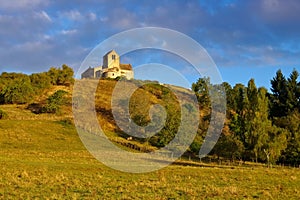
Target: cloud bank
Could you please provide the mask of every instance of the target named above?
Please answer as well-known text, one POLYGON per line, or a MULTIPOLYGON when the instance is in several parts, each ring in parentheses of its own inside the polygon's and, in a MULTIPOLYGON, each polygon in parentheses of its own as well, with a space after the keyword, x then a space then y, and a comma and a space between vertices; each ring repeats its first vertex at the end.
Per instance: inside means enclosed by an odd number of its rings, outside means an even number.
POLYGON ((61 66, 64 62, 77 70, 81 62, 94 47, 106 38, 118 32, 132 28, 154 26, 173 29, 184 33, 191 37, 205 47, 220 68, 240 67, 242 68, 269 67, 276 66, 281 67, 290 66, 299 67, 300 47, 300 4, 298 0, 259 0, 245 1, 225 0, 173 1, 166 0, 158 1, 140 1, 136 0, 130 1, 96 1, 90 0, 86 1, 80 0, 71 1, 19 0, 8 1, 0 0, 0 71, 21 71, 27 73, 47 70, 51 66, 61 66))

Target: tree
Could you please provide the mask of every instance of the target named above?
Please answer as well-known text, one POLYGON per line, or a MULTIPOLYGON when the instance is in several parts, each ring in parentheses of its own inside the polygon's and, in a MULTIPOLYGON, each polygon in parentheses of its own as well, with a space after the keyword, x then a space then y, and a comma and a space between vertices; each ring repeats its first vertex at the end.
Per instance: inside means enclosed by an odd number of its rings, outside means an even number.
POLYGON ((74 77, 73 79, 74 73, 73 69, 64 64, 61 69, 59 68, 51 67, 47 74, 50 78, 51 82, 51 84, 56 85, 64 85, 68 86, 74 83, 74 77))
POLYGON ((229 122, 227 122, 224 127, 222 131, 222 133, 218 141, 213 150, 214 154, 216 154, 219 156, 227 158, 233 160, 237 159, 241 159, 245 149, 243 144, 236 135, 232 132, 227 124, 229 122))
POLYGON ((265 153, 265 159, 263 160, 267 160, 268 164, 271 163, 275 164, 278 160, 284 150, 286 149, 287 145, 287 139, 288 131, 285 129, 274 126, 272 126, 272 129, 268 131, 268 139, 265 145, 262 147, 265 153))
POLYGON ((195 93, 197 97, 198 101, 199 102, 201 107, 208 107, 210 104, 209 92, 210 82, 209 78, 203 77, 205 78, 199 78, 197 82, 192 84, 192 89, 195 93))
POLYGON ((227 112, 227 118, 231 117, 230 116, 230 112, 234 109, 234 94, 232 90, 232 88, 230 84, 226 82, 224 82, 223 81, 222 86, 224 89, 226 93, 226 98, 227 110, 226 114, 227 112))
POLYGON ((61 69, 57 79, 57 84, 60 85, 64 85, 68 86, 74 83, 74 77, 73 79, 74 73, 73 69, 64 64, 63 66, 62 64, 62 69, 61 69))
POLYGON ((28 103, 33 97, 34 92, 29 78, 27 75, 22 75, 20 74, 16 76, 13 74, 8 76, 11 78, 8 78, 6 83, 0 93, 0 99, 1 103, 10 104, 21 104, 28 103))
POLYGON ((206 135, 210 123, 211 115, 211 104, 210 100, 209 87, 211 87, 210 81, 209 78, 203 77, 205 78, 199 78, 197 82, 192 84, 192 90, 195 94, 196 95, 199 106, 200 116, 198 129, 197 134, 193 142, 190 147, 191 151, 197 153, 195 154, 199 154, 199 151, 206 135))
POLYGON ((268 133, 271 129, 272 127, 272 123, 268 118, 268 105, 267 90, 264 88, 259 88, 258 93, 257 106, 257 110, 255 111, 255 115, 252 121, 252 129, 251 140, 253 144, 253 150, 255 157, 256 163, 258 160, 263 151, 263 148, 266 144, 268 140, 268 133))
POLYGON ((48 73, 38 73, 30 75, 30 77, 31 83, 33 88, 39 92, 39 91, 44 89, 50 87, 51 83, 51 79, 50 78, 47 74, 48 73))
POLYGON ((282 74, 281 70, 279 70, 276 72, 276 76, 271 80, 271 89, 272 93, 271 98, 271 116, 274 117, 279 117, 286 116, 288 112, 287 101, 288 92, 287 87, 287 81, 283 74, 282 74))
POLYGON ((247 92, 247 96, 249 103, 248 111, 247 113, 249 114, 249 118, 253 118, 255 114, 256 109, 257 111, 258 103, 258 91, 254 81, 254 79, 251 79, 248 83, 247 92))
POLYGON ((287 136, 287 143, 288 141, 287 147, 284 152, 282 152, 280 159, 280 163, 291 164, 300 165, 300 127, 299 123, 300 121, 300 113, 296 110, 288 116, 281 119, 280 118, 280 123, 281 125, 287 127, 285 128, 288 132, 287 136))
POLYGON ((249 106, 249 102, 247 94, 247 90, 244 85, 240 84, 236 84, 233 88, 232 92, 233 92, 234 103, 233 108, 233 112, 231 116, 231 121, 229 125, 231 132, 232 130, 247 149, 247 145, 246 136, 249 129, 249 121, 247 121, 247 111, 249 106))
POLYGON ((273 86, 272 90, 273 94, 271 96, 272 100, 271 107, 271 116, 273 119, 273 123, 278 127, 282 128, 287 131, 286 135, 287 147, 281 154, 280 161, 287 164, 300 164, 300 141, 299 136, 300 128, 299 124, 300 118, 299 111, 300 85, 297 81, 298 77, 299 77, 299 73, 294 69, 287 80, 283 76, 278 70, 276 77, 273 80, 273 86))
POLYGON ((299 85, 297 82, 298 76, 299 78, 299 73, 294 69, 290 75, 287 81, 287 102, 286 100, 287 112, 289 113, 293 112, 296 108, 297 109, 299 102, 299 85))
MULTIPOLYGON (((221 135, 213 151, 216 155, 228 158, 242 156, 245 160, 266 161, 269 163, 282 162, 290 164, 300 164, 300 113, 300 90, 299 73, 294 69, 287 80, 279 69, 276 73, 276 75, 271 81, 271 93, 268 93, 266 88, 257 88, 254 79, 249 80, 247 87, 241 84, 236 84, 233 88, 227 83, 222 84, 227 97, 227 118, 225 126, 221 135)), ((219 91, 217 87, 210 85, 205 79, 199 79, 192 87, 196 93, 202 112, 206 109, 208 116, 201 113, 199 129, 198 132, 201 133, 206 131, 205 127, 208 127, 210 115, 209 114, 211 104, 209 96, 212 91, 219 91)), ((193 143, 193 149, 198 149, 202 138, 197 137, 198 143, 193 143)))
POLYGON ((48 70, 47 74, 50 79, 51 84, 53 85, 57 85, 58 81, 59 71, 57 68, 53 67, 52 67, 48 70))
POLYGON ((246 150, 251 159, 257 159, 257 155, 256 157, 254 152, 255 146, 257 142, 258 136, 258 134, 254 125, 254 119, 258 110, 258 91, 255 84, 254 79, 251 79, 248 83, 248 87, 246 88, 247 100, 247 106, 245 106, 245 112, 244 116, 245 126, 244 130, 245 132, 245 144, 246 150))

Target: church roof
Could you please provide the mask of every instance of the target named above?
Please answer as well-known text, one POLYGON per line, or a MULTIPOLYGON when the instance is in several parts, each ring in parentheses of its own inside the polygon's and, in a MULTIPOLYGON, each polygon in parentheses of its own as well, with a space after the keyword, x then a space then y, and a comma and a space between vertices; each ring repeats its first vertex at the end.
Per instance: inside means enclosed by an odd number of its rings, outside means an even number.
POLYGON ((121 64, 120 62, 120 68, 123 70, 132 70, 132 68, 131 64, 121 64))
POLYGON ((117 53, 114 51, 116 50, 112 50, 108 52, 102 57, 104 57, 113 52, 117 53))

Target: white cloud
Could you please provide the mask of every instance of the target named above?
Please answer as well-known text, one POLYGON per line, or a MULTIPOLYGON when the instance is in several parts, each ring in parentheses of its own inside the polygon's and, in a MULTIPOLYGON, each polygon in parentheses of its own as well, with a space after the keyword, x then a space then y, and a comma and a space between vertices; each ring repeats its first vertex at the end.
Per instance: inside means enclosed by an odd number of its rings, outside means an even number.
POLYGON ((69 10, 71 11, 67 11, 62 13, 62 17, 65 17, 71 20, 78 21, 82 19, 83 17, 79 11, 77 10, 69 10))
POLYGON ((41 41, 33 41, 29 42, 25 42, 25 43, 14 46, 13 49, 16 51, 20 51, 35 52, 37 50, 43 50, 51 48, 51 45, 48 44, 41 41))
POLYGON ((93 21, 95 21, 97 19, 97 15, 95 13, 91 12, 88 14, 89 19, 93 21))
POLYGON ((49 35, 46 34, 41 37, 45 40, 49 40, 53 38, 49 35))
POLYGON ((71 29, 73 30, 62 30, 60 33, 63 35, 72 35, 77 33, 77 30, 75 29, 71 29))
POLYGON ((37 17, 47 21, 52 22, 52 21, 51 17, 46 13, 48 12, 42 11, 40 12, 38 12, 34 15, 37 17))
POLYGON ((108 21, 108 17, 101 17, 100 20, 101 22, 105 22, 108 21))
POLYGON ((114 28, 116 28, 120 30, 125 29, 136 27, 139 24, 135 14, 123 8, 115 8, 115 9, 108 13, 108 19, 104 19, 106 20, 103 22, 109 23, 110 26, 114 28))

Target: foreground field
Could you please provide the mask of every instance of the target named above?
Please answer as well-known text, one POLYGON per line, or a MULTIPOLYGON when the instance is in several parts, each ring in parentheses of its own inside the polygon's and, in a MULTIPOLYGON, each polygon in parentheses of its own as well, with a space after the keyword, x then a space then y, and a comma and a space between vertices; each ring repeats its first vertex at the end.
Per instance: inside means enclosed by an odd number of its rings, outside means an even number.
MULTIPOLYGON (((144 174, 131 174, 115 171, 103 165, 92 157, 82 144, 73 126, 58 118, 50 119, 45 115, 41 120, 36 119, 29 113, 24 113, 23 119, 13 118, 0 121, 0 199, 120 199, 252 199, 256 198, 265 199, 298 199, 300 195, 300 170, 295 168, 274 168, 270 169, 263 167, 230 167, 226 168, 217 166, 205 167, 200 167, 173 165, 155 172, 144 174)), ((6 111, 13 113, 13 107, 5 107, 6 111)))

